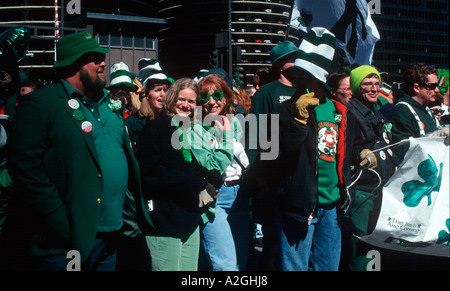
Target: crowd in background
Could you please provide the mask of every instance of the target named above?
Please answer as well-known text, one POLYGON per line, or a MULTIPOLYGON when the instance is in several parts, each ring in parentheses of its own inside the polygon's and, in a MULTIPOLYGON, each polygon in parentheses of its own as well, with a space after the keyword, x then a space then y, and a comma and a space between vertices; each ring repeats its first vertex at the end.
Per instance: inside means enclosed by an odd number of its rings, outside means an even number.
MULTIPOLYGON (((237 271, 254 270, 367 270, 367 251, 377 248, 358 239, 374 230, 381 204, 382 188, 399 166, 408 150, 408 143, 400 143, 410 137, 445 136, 448 144, 449 92, 441 90, 445 81, 435 68, 421 63, 409 64, 404 73, 402 90, 391 90, 384 73, 369 65, 353 65, 330 72, 335 50, 335 38, 327 29, 313 27, 298 47, 286 40, 271 50, 272 66, 255 71, 253 86, 243 88, 221 68, 202 70, 198 76, 188 76, 174 80, 166 75, 159 60, 144 58, 138 61, 138 74, 131 73, 127 64, 119 62, 106 69, 105 50, 86 32, 69 34, 57 42, 58 59, 53 68, 56 78, 50 83, 37 80, 22 80, 14 54, 0 54, 1 133, 0 218, 0 264, 2 270, 67 270, 70 261, 66 254, 72 249, 80 253, 81 270, 175 270, 186 271, 209 270, 237 271), (265 159, 263 154, 271 150, 261 143, 261 129, 253 135, 245 116, 255 116, 258 129, 278 124, 278 131, 266 131, 270 139, 279 141, 279 151, 275 159, 265 159), (401 145, 384 150, 397 142, 401 145)), ((431 257, 378 249, 384 258, 382 270, 448 269, 448 258, 431 257)))

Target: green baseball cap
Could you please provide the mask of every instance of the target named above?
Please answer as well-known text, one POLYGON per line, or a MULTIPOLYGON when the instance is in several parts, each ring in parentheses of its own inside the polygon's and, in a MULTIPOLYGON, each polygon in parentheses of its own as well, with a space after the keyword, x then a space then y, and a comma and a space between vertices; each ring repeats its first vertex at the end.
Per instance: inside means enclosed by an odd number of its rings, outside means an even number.
POLYGON ((100 53, 105 54, 109 52, 109 50, 105 48, 101 48, 96 40, 92 37, 90 33, 86 31, 81 31, 83 32, 73 33, 65 36, 58 40, 56 44, 56 49, 57 61, 53 67, 56 68, 66 67, 71 65, 82 56, 87 53, 92 52, 100 53))

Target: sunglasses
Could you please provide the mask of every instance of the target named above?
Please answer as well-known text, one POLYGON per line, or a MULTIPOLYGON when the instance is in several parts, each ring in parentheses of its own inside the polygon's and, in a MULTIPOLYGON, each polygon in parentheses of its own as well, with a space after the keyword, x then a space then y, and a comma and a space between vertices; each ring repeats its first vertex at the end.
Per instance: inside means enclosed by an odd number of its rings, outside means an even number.
POLYGON ((97 54, 99 55, 94 55, 92 59, 93 59, 94 64, 99 65, 104 61, 105 61, 105 54, 97 54))
POLYGON ((423 88, 424 87, 428 90, 435 90, 438 86, 440 84, 436 83, 426 83, 428 84, 423 84, 423 88))
POLYGON ((84 55, 83 56, 79 61, 83 63, 88 63, 92 62, 96 65, 100 65, 103 61, 105 61, 106 56, 105 54, 95 53, 88 53, 84 55))
POLYGON ((207 92, 200 92, 199 97, 200 101, 202 101, 206 103, 209 102, 209 101, 211 97, 215 100, 218 101, 224 97, 224 93, 222 92, 218 89, 217 89, 211 94, 207 94, 207 92))
POLYGON ((433 109, 435 110, 431 110, 434 115, 442 114, 440 115, 442 115, 445 111, 446 110, 433 109))

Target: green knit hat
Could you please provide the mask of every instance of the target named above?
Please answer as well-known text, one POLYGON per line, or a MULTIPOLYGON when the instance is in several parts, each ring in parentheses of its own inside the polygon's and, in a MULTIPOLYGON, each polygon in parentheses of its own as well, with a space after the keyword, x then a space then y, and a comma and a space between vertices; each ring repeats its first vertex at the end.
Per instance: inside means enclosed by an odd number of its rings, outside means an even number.
POLYGON ((93 52, 104 54, 109 52, 109 50, 105 48, 101 48, 96 40, 86 31, 81 31, 83 32, 73 33, 65 36, 58 40, 56 44, 56 49, 57 61, 54 65, 54 68, 66 67, 71 65, 86 53, 93 52))
POLYGON ((350 85, 352 93, 355 94, 355 93, 363 80, 368 76, 374 74, 378 76, 380 82, 381 78, 379 73, 374 67, 367 65, 362 65, 352 70, 350 74, 350 85))

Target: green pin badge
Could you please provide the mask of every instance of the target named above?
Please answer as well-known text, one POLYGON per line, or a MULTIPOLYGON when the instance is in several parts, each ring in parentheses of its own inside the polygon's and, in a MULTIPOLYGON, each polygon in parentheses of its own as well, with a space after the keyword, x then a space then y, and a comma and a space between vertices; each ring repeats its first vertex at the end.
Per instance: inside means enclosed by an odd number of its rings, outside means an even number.
POLYGON ((85 117, 85 115, 83 111, 78 109, 74 111, 73 114, 74 118, 78 120, 83 120, 85 117))

